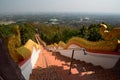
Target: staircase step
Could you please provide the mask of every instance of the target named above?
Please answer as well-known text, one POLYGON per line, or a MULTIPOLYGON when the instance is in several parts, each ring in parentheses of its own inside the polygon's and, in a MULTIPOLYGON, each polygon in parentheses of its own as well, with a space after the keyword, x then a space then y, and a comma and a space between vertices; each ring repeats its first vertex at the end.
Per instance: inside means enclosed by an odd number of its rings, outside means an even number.
MULTIPOLYGON (((89 63, 87 63, 84 61, 77 60, 73 59, 72 69, 71 71, 72 74, 70 75, 68 74, 69 72, 69 68, 71 60, 70 58, 63 56, 58 52, 56 52, 52 53, 52 55, 46 52, 44 53, 48 55, 45 55, 47 63, 50 62, 51 64, 49 65, 48 63, 48 67, 44 68, 40 68, 40 67, 33 69, 33 71, 31 75, 30 76, 30 80, 120 80, 120 79, 119 75, 114 74, 111 70, 110 68, 110 70, 104 69, 100 66, 94 66, 93 64, 89 63), (74 74, 74 73, 72 73, 73 70, 73 72, 76 71, 78 72, 74 74), (50 66, 50 65, 54 65, 55 66, 50 66)), ((116 66, 115 68, 117 68, 116 66)))
POLYGON ((61 80, 61 78, 59 78, 57 73, 54 67, 55 66, 49 66, 51 67, 44 68, 39 70, 39 68, 33 70, 32 74, 30 76, 30 80, 61 80))

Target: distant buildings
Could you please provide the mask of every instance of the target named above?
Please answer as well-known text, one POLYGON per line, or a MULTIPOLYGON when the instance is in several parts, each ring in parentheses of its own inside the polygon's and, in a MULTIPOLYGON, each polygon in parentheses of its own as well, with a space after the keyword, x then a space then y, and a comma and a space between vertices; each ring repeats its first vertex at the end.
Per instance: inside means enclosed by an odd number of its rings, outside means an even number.
POLYGON ((89 17, 85 17, 84 20, 87 21, 91 19, 89 17))
POLYGON ((80 18, 80 22, 85 21, 89 21, 91 19, 88 17, 84 17, 86 18, 80 18))
POLYGON ((2 24, 6 25, 16 23, 15 21, 0 21, 0 25, 4 25, 2 24))
POLYGON ((59 24, 59 20, 55 18, 51 19, 48 21, 50 24, 59 24))

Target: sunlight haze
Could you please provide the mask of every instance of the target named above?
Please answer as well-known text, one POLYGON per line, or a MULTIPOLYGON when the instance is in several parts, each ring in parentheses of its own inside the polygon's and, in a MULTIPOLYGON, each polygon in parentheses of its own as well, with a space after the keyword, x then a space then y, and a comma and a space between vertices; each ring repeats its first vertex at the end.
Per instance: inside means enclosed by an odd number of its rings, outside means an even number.
POLYGON ((45 12, 76 12, 91 13, 107 13, 120 14, 120 0, 0 0, 0 13, 25 13, 30 12, 34 13, 45 12))

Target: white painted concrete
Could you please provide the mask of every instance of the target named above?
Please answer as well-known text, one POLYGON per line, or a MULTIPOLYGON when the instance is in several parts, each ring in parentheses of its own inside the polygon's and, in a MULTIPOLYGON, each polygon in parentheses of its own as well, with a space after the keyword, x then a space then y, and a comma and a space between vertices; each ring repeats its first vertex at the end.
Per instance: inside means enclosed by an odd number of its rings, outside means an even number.
POLYGON ((26 80, 29 80, 30 72, 31 74, 32 70, 31 58, 20 67, 23 75, 26 80))
POLYGON ((36 47, 33 47, 33 51, 31 56, 31 60, 32 68, 33 69, 36 62, 39 56, 39 52, 40 54, 41 50, 39 50, 38 51, 34 48, 36 47))
POLYGON ((87 52, 86 51, 87 55, 84 55, 84 52, 80 49, 82 48, 74 44, 71 45, 67 48, 69 49, 63 50, 65 49, 57 49, 54 51, 59 51, 61 54, 62 55, 69 57, 71 57, 72 53, 72 50, 75 49, 74 55, 74 59, 75 59, 87 62, 87 63, 91 63, 95 65, 99 65, 106 69, 108 69, 114 67, 114 66, 120 57, 119 55, 115 55, 107 54, 97 53, 87 52))
POLYGON ((24 76, 26 80, 29 80, 29 77, 32 72, 32 70, 38 58, 39 53, 40 55, 41 50, 36 50, 34 46, 33 49, 31 57, 20 67, 23 75, 24 76))

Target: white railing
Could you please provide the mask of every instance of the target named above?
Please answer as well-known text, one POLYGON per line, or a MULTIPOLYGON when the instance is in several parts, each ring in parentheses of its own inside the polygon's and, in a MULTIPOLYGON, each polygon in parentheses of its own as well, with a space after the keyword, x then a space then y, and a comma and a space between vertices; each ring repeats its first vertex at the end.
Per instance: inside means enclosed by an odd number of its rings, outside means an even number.
POLYGON ((98 53, 90 52, 86 51, 87 55, 84 55, 84 52, 80 49, 82 48, 74 44, 71 44, 68 48, 68 49, 63 50, 65 49, 58 49, 60 48, 56 49, 51 49, 51 50, 60 52, 62 56, 63 55, 69 57, 73 56, 72 55, 72 50, 77 48, 77 50, 75 50, 73 58, 78 60, 88 62, 86 63, 91 63, 95 65, 99 65, 106 69, 108 69, 114 67, 114 66, 120 57, 120 55, 116 55, 108 54, 98 53), (78 50, 79 49, 81 50, 78 50))
POLYGON ((23 64, 20 66, 22 73, 26 80, 29 80, 29 77, 32 72, 32 68, 33 69, 36 62, 38 58, 41 51, 42 50, 36 50, 35 46, 34 48, 33 46, 32 54, 28 60, 23 64))

